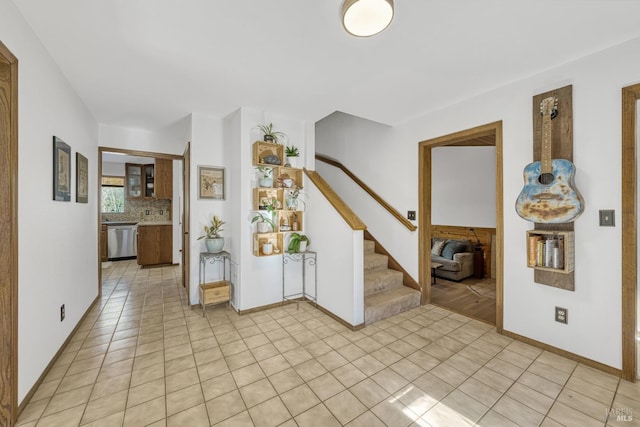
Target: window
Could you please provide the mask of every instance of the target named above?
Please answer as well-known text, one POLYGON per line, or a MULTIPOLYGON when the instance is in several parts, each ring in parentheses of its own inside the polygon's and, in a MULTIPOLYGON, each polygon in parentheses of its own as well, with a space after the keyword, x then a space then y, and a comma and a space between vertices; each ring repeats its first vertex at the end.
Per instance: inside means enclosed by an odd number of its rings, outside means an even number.
POLYGON ((102 195, 102 213, 111 213, 124 212, 124 177, 117 177, 103 176, 101 185, 102 195))

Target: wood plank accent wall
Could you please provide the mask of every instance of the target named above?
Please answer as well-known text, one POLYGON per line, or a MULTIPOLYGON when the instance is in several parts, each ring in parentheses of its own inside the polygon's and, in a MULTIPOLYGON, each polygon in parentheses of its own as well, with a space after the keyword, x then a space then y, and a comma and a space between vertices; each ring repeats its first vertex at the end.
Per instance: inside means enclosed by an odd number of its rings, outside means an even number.
POLYGON ((484 267, 485 277, 491 277, 492 255, 492 238, 496 233, 496 228, 491 228, 464 226, 431 225, 431 236, 435 238, 454 239, 466 239, 476 243, 477 241, 471 229, 475 231, 482 247, 484 255, 484 267))

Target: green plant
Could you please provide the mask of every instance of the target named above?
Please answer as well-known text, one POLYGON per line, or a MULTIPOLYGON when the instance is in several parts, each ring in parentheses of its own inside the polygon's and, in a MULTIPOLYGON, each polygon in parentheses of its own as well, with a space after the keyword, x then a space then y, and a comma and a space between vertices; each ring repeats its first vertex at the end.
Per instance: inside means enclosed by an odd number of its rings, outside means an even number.
POLYGON ((286 135, 282 132, 273 130, 273 123, 269 123, 268 125, 262 124, 258 125, 258 129, 263 133, 265 141, 272 140, 276 144, 280 144, 280 140, 286 138, 286 135))
POLYGON ((263 178, 268 178, 272 177, 273 169, 269 167, 262 166, 258 166, 257 168, 260 173, 261 173, 263 178))
POLYGON ((307 242, 307 245, 310 245, 310 240, 307 235, 296 233, 295 232, 290 235, 290 238, 288 248, 288 252, 292 253, 296 253, 300 252, 300 243, 304 241, 307 242))
POLYGON ((300 153, 298 148, 292 145, 290 146, 286 146, 285 149, 285 155, 288 157, 299 157, 300 153))
POLYGON ((265 222, 271 225, 272 229, 275 230, 276 226, 275 222, 273 221, 274 213, 279 207, 279 203, 275 197, 264 204, 266 212, 263 210, 258 211, 252 218, 251 221, 252 224, 256 222, 265 222))
POLYGON ((196 240, 199 240, 205 238, 211 239, 214 238, 220 238, 219 233, 223 231, 222 225, 226 224, 222 219, 215 215, 214 215, 211 221, 211 225, 205 225, 204 228, 205 234, 201 236, 196 240))

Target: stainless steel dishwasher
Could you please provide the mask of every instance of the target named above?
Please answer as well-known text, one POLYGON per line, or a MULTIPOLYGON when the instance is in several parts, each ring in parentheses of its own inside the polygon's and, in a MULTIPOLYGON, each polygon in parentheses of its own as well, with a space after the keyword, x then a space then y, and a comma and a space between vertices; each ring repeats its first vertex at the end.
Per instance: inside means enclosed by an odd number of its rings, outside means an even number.
POLYGON ((135 258, 137 255, 137 225, 108 225, 108 259, 131 258, 135 258))

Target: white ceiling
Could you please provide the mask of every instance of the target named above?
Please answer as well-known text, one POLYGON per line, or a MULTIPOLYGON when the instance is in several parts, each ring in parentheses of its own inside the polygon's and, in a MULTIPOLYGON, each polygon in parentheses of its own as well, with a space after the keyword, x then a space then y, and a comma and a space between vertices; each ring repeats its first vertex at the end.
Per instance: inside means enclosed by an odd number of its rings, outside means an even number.
POLYGON ((392 125, 603 49, 640 36, 640 0, 396 0, 395 20, 385 32, 370 38, 353 38, 342 29, 339 18, 341 0, 13 0, 99 123, 155 129, 166 126, 194 111, 222 117, 241 106, 261 109, 315 122, 336 110, 392 125))

